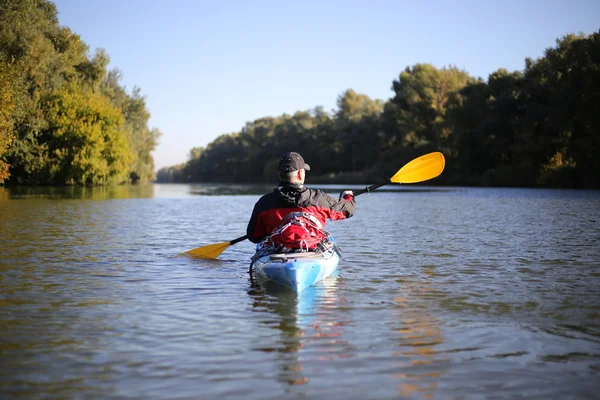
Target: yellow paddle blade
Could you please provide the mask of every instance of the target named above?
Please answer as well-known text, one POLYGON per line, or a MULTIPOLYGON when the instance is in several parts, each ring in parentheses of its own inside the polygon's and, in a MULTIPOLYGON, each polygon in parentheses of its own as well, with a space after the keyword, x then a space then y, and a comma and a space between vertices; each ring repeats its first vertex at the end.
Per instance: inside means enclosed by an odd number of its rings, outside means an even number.
POLYGON ((438 152, 432 152, 414 159, 402 167, 390 180, 395 183, 415 183, 425 181, 436 177, 440 175, 444 169, 445 165, 445 159, 442 153, 438 152))
POLYGON ((203 258, 216 259, 223 251, 229 247, 231 242, 223 242, 221 243, 213 244, 193 249, 181 254, 183 254, 193 258, 203 258))

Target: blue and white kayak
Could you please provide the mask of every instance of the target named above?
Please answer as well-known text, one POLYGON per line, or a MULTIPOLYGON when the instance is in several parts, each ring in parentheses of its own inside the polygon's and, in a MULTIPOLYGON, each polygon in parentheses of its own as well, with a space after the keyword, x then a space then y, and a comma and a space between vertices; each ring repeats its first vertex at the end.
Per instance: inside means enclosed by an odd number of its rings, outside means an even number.
POLYGON ((255 260, 252 268, 257 278, 267 280, 273 281, 299 292, 329 276, 337 270, 340 258, 335 246, 333 246, 326 250, 315 252, 283 253, 267 254, 260 256, 255 260))

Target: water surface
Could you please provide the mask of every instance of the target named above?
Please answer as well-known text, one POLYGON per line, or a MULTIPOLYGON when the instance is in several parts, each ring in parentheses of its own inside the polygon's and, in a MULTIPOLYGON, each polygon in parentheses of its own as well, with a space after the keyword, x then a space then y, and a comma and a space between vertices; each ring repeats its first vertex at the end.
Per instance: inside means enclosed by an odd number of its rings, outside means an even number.
MULTIPOLYGON (((332 398, 370 399, 413 398, 597 398, 600 374, 600 191, 444 188, 403 186, 359 196, 355 218, 326 225, 344 252, 338 274, 300 294, 255 285, 246 273, 253 246, 247 241, 230 247, 216 260, 192 260, 176 256, 181 251, 242 236, 254 203, 269 187, 214 185, 158 185, 145 187, 0 189, 0 398, 100 398, 257 399, 332 398)), ((326 185, 323 189, 336 196, 346 187, 326 185)))

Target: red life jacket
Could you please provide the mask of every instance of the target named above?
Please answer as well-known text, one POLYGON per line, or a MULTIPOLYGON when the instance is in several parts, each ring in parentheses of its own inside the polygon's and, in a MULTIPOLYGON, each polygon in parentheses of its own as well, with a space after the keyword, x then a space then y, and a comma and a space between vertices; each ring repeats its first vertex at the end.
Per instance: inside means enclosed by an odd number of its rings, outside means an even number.
POLYGON ((302 184, 282 183, 275 190, 261 197, 255 205, 247 227, 248 239, 254 243, 259 243, 274 232, 284 218, 291 212, 307 212, 317 218, 324 227, 328 218, 333 221, 352 217, 355 207, 355 200, 351 195, 348 199, 338 200, 333 198, 324 192, 316 189, 310 189, 302 184))
POLYGON ((298 249, 307 251, 315 249, 329 234, 324 230, 320 221, 312 215, 306 212, 292 212, 286 216, 274 230, 272 234, 265 239, 265 244, 275 248, 282 247, 293 250, 298 249))

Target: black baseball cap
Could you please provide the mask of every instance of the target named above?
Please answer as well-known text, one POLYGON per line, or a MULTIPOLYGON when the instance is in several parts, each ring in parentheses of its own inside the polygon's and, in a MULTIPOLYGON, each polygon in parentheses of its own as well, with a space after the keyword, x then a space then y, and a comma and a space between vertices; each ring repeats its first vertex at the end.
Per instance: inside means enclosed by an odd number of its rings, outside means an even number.
POLYGON ((310 166, 304 162, 303 157, 299 154, 295 152, 290 152, 282 156, 279 163, 278 172, 291 172, 296 171, 301 169, 310 170, 310 166))

